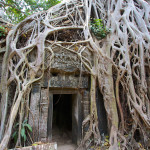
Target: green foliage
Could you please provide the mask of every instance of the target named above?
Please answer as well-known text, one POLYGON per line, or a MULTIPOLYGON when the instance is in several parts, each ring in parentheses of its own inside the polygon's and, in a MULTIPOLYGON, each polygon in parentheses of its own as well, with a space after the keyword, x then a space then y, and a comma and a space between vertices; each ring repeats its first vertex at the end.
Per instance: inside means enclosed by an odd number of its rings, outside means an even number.
POLYGON ((109 34, 110 33, 110 29, 107 29, 104 25, 101 19, 92 19, 91 24, 91 31, 93 32, 97 39, 101 40, 102 39, 106 37, 108 33, 109 34))
MULTIPOLYGON (((25 142, 27 138, 27 132, 32 132, 32 128, 27 122, 27 120, 24 120, 21 126, 21 134, 20 132, 22 140, 25 142)), ((13 138, 16 144, 18 136, 19 132, 18 134, 19 130, 19 123, 18 123, 14 126, 15 130, 12 136, 12 140, 13 138)))
POLYGON ((7 31, 7 30, 4 26, 0 26, 0 37, 2 37, 6 35, 7 31))
POLYGON ((15 0, 1 0, 0 3, 0 9, 4 11, 6 15, 6 18, 12 22, 15 23, 17 23, 21 21, 27 17, 28 16, 36 12, 46 10, 51 7, 59 3, 61 1, 59 0, 41 0, 43 1, 39 0, 19 0, 21 1, 15 0))

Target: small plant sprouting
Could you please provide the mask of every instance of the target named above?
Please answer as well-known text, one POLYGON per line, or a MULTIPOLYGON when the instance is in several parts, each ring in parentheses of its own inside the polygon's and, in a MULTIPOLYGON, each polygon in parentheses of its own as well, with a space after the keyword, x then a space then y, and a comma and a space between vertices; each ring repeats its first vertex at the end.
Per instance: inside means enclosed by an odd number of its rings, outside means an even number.
POLYGON ((7 30, 4 26, 0 26, 0 37, 5 36, 7 34, 7 30))
MULTIPOLYGON (((22 142, 26 142, 27 138, 27 134, 29 131, 32 132, 32 127, 27 123, 27 119, 25 119, 22 124, 21 126, 21 130, 20 135, 21 133, 21 139, 24 141, 22 142)), ((14 140, 16 144, 18 136, 19 132, 18 134, 19 130, 19 124, 18 122, 15 126, 15 131, 12 136, 12 137, 14 140)))
POLYGON ((101 19, 92 19, 91 24, 91 30, 94 34, 98 40, 100 40, 106 37, 108 33, 109 34, 110 33, 110 29, 107 29, 106 26, 105 27, 101 19))

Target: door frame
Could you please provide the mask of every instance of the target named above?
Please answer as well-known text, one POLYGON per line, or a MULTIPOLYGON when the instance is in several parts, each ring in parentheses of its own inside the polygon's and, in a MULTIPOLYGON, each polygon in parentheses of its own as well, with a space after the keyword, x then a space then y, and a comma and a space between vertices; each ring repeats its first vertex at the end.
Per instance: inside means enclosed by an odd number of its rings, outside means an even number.
POLYGON ((82 112, 83 112, 82 109, 82 104, 81 106, 82 100, 82 96, 79 91, 80 90, 71 89, 73 90, 63 89, 50 89, 49 94, 49 103, 48 114, 47 129, 47 133, 48 141, 51 142, 52 140, 52 132, 53 126, 52 128, 53 116, 53 95, 56 94, 71 94, 72 96, 72 135, 76 135, 74 136, 72 136, 72 142, 75 144, 79 145, 81 141, 82 137, 82 120, 83 122, 82 115, 83 117, 82 112))

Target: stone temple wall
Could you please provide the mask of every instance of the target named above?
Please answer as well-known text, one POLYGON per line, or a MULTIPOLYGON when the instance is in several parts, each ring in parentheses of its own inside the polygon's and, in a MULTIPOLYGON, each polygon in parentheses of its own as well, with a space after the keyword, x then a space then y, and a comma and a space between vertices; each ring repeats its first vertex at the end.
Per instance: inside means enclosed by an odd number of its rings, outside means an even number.
MULTIPOLYGON (((81 67, 81 63, 80 61, 76 55, 62 49, 60 53, 58 49, 57 48, 57 52, 55 52, 54 58, 51 67, 51 71, 49 72, 45 72, 43 79, 37 83, 34 83, 33 86, 31 94, 30 104, 30 108, 31 112, 29 115, 29 123, 33 128, 33 135, 34 141, 37 141, 50 142, 52 138, 52 130, 53 98, 53 94, 71 94, 72 96, 72 123, 72 129, 73 139, 74 143, 79 144, 82 137, 82 124, 83 118, 85 118, 90 112, 90 75, 88 71, 84 66, 83 64, 81 67)), ((90 57, 93 57, 92 53, 88 51, 85 51, 86 56, 91 60, 91 65, 93 59, 90 57)))

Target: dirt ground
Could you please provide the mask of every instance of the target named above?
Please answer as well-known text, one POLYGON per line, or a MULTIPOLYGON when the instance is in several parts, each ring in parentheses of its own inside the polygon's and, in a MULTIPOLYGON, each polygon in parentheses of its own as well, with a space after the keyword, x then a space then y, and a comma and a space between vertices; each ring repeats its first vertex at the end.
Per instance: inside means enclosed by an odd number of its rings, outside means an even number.
POLYGON ((71 135, 73 135, 69 132, 62 132, 61 134, 58 128, 55 128, 53 131, 53 133, 52 138, 53 136, 52 140, 53 142, 57 142, 58 148, 58 150, 75 150, 77 147, 78 146, 72 143, 72 139, 71 135))

